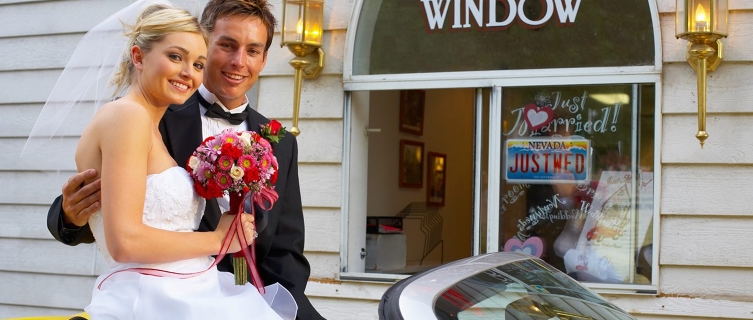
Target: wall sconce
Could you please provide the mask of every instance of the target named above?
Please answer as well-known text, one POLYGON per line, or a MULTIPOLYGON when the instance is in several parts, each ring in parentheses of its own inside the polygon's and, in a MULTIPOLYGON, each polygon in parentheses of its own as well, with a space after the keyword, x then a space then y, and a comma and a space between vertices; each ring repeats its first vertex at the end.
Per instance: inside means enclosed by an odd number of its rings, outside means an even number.
POLYGON ((700 142, 702 148, 708 136, 706 129, 706 75, 708 71, 714 71, 719 65, 723 58, 723 45, 720 38, 727 37, 728 28, 728 0, 677 0, 676 9, 676 37, 685 39, 689 41, 687 48, 687 60, 696 72, 697 76, 698 120, 698 130, 696 137, 700 142))
POLYGON ((316 79, 323 69, 324 61, 324 53, 321 47, 323 30, 324 0, 283 0, 283 13, 281 46, 286 46, 296 56, 288 63, 295 68, 293 124, 290 132, 297 137, 300 133, 298 125, 302 79, 316 79))

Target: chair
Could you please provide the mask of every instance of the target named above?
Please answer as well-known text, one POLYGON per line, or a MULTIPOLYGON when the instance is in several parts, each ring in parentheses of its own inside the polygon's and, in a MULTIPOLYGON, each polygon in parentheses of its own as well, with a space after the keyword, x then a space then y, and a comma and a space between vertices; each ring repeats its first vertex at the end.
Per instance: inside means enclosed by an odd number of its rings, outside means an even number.
POLYGON ((425 258, 439 246, 440 248, 440 264, 443 263, 443 242, 442 237, 443 223, 443 219, 439 212, 438 208, 427 206, 425 202, 411 202, 395 216, 400 217, 404 220, 409 220, 414 219, 419 221, 420 229, 424 236, 424 243, 421 260, 419 264, 423 265, 425 258))

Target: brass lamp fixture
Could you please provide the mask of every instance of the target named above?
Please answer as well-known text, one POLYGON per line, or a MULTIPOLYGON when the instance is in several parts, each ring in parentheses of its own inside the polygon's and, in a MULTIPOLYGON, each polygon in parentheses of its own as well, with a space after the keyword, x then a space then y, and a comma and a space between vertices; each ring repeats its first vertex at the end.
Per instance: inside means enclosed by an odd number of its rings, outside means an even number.
POLYGON ((297 136, 301 133, 298 124, 302 78, 311 79, 317 78, 323 69, 324 61, 324 53, 322 47, 324 0, 283 0, 283 13, 281 46, 286 46, 296 56, 288 62, 295 68, 294 95, 293 125, 290 131, 293 135, 297 136))
POLYGON ((687 51, 687 60, 696 72, 697 76, 698 122, 698 130, 696 137, 700 142, 702 148, 708 136, 706 129, 706 72, 714 71, 719 65, 723 58, 723 45, 720 38, 727 37, 728 29, 728 0, 677 0, 676 7, 676 37, 688 40, 687 51))

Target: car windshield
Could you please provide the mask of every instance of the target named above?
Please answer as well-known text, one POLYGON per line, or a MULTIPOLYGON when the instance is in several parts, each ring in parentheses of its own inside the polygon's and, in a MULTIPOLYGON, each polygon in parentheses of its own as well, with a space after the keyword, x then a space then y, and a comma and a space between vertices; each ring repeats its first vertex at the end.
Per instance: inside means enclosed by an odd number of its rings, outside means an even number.
POLYGON ((547 319, 590 319, 623 320, 634 319, 621 311, 615 306, 561 272, 535 260, 530 259, 511 263, 484 271, 467 278, 444 291, 435 302, 434 311, 438 319, 457 320, 496 319, 547 319))

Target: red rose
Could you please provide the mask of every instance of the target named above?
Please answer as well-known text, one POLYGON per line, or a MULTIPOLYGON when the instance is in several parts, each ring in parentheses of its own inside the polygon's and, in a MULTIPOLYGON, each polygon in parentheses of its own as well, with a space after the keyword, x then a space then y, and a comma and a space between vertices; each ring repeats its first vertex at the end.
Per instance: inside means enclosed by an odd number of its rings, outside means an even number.
POLYGON ((273 135, 277 135, 282 125, 279 121, 275 120, 271 120, 269 123, 270 133, 273 135))
POLYGON ((270 180, 270 181, 273 186, 276 182, 278 177, 278 172, 276 169, 275 171, 271 177, 270 180))

